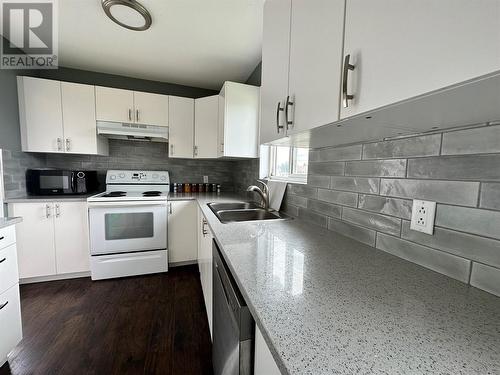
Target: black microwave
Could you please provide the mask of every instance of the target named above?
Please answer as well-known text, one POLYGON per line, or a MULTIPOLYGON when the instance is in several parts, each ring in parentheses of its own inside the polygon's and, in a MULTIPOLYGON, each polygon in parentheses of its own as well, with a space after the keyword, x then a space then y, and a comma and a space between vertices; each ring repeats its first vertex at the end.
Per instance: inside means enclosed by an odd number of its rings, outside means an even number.
POLYGON ((70 195, 85 194, 95 192, 98 187, 97 171, 91 171, 59 170, 53 169, 28 169, 26 173, 26 184, 28 195, 70 195))

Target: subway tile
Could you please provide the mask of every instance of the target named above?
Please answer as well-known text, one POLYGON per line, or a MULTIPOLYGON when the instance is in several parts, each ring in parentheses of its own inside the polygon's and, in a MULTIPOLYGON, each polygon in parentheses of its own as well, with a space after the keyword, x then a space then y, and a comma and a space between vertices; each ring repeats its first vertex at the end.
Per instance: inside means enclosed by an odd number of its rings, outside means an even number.
POLYGON ((299 213, 299 207, 288 204, 286 201, 282 203, 281 211, 288 215, 295 217, 297 217, 299 213))
POLYGON ((392 160, 368 161, 360 161, 346 162, 345 173, 346 176, 355 176, 378 177, 405 177, 406 173, 406 159, 394 159, 392 160))
POLYGON ((308 168, 309 174, 326 175, 330 176, 335 175, 344 175, 344 162, 310 162, 308 168))
POLYGON ((343 207, 332 204, 316 200, 312 200, 310 199, 307 204, 307 208, 312 211, 326 215, 330 217, 334 217, 339 218, 341 217, 342 208, 343 207))
POLYGON ((403 199, 382 197, 383 196, 364 195, 360 195, 359 198, 358 208, 379 213, 398 217, 406 219, 410 219, 412 210, 412 201, 403 199))
POLYGON ((500 126, 498 125, 465 130, 449 132, 443 134, 442 155, 478 154, 483 153, 496 153, 500 152, 500 126))
POLYGON ((500 183, 483 183, 481 187, 480 206, 481 208, 485 208, 497 210, 500 210, 500 183))
POLYGON ((404 179, 382 179, 380 187, 380 195, 412 199, 422 199, 444 203, 454 204, 466 206, 476 206, 479 192, 479 182, 436 181, 426 180, 404 179))
POLYGON ((471 275, 470 284, 475 287, 483 290, 500 297, 500 269, 479 263, 473 262, 471 275))
POLYGON ((317 198, 318 193, 318 189, 316 188, 305 185, 297 184, 288 184, 288 192, 291 194, 298 195, 303 197, 312 198, 317 198))
POLYGON ((308 177, 307 184, 310 186, 316 187, 329 188, 330 186, 330 177, 328 176, 313 175, 309 175, 308 177))
POLYGON ((295 195, 289 194, 287 194, 286 199, 287 203, 288 203, 295 206, 307 208, 307 198, 295 195))
POLYGON ((319 226, 322 227, 327 228, 327 218, 326 216, 312 211, 305 208, 299 207, 298 212, 298 217, 303 220, 319 226))
POLYGON ((326 148, 318 150, 317 161, 339 161, 356 160, 360 160, 362 152, 362 145, 354 145, 352 146, 341 147, 333 148, 326 148))
POLYGON ((453 156, 446 156, 416 159, 412 159, 408 161, 408 178, 415 178, 441 179, 460 180, 500 180, 500 154, 492 155, 475 155, 453 156))
POLYGON ((399 158, 412 157, 435 156, 439 154, 441 142, 441 134, 435 134, 433 135, 428 135, 381 142, 371 143, 363 145, 363 159, 382 159, 399 158))
POLYGON ((309 154, 308 158, 309 162, 319 161, 319 150, 315 150, 311 149, 310 151, 309 149, 309 154))
POLYGON ((371 246, 375 246, 375 241, 376 231, 365 228, 360 227, 356 225, 341 221, 330 218, 328 222, 328 229, 336 232, 353 239, 371 246))
POLYGON ((331 188, 337 190, 342 190, 358 192, 367 193, 372 193, 376 194, 379 190, 380 179, 376 178, 356 177, 331 177, 331 188))
POLYGON ((401 219, 383 215, 364 211, 356 209, 344 208, 342 214, 342 220, 346 221, 386 233, 395 235, 399 236, 401 228, 401 219))
POLYGON ((438 205, 436 212, 436 225, 447 228, 497 239, 500 239, 500 212, 485 210, 481 209, 443 205, 438 205))
POLYGON ((435 227, 433 235, 429 235, 419 232, 410 230, 410 221, 403 221, 401 237, 407 240, 457 255, 461 257, 500 267, 500 241, 437 227, 435 227))
POLYGON ((468 282, 471 261, 445 252, 417 244, 381 233, 377 233, 377 240, 376 247, 391 254, 448 276, 466 283, 468 282))
POLYGON ((318 199, 327 202, 340 204, 342 205, 356 207, 357 205, 357 199, 358 197, 356 193, 349 192, 333 191, 335 190, 318 189, 318 199))

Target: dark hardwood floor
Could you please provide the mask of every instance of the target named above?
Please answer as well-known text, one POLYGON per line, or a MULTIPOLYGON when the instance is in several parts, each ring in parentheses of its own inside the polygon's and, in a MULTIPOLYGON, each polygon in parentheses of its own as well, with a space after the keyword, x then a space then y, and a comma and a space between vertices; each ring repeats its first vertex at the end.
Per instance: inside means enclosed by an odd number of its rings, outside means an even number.
POLYGON ((9 364, 0 368, 0 374, 69 374, 73 375, 88 374, 162 374, 169 375, 212 374, 210 337, 197 266, 172 268, 165 274, 93 282, 88 278, 49 282, 21 286, 21 299, 24 339, 9 356, 9 364))

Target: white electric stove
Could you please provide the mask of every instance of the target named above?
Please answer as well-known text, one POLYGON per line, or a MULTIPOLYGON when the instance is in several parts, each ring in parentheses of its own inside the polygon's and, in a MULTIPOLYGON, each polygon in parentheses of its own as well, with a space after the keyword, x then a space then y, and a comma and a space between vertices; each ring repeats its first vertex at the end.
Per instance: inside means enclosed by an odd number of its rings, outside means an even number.
POLYGON ((163 272, 168 271, 167 229, 168 217, 167 201, 170 185, 169 173, 165 171, 141 171, 109 170, 106 176, 106 191, 88 198, 90 232, 91 274, 93 280, 105 279, 163 272))

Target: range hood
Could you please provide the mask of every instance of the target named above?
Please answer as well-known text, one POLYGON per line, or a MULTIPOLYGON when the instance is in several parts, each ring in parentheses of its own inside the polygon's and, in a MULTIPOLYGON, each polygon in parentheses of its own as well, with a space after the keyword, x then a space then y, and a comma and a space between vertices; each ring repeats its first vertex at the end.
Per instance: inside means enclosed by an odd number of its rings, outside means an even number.
POLYGON ((168 141, 168 127, 162 126, 135 124, 111 122, 97 121, 97 134, 113 139, 119 139, 143 141, 166 142, 168 141))

